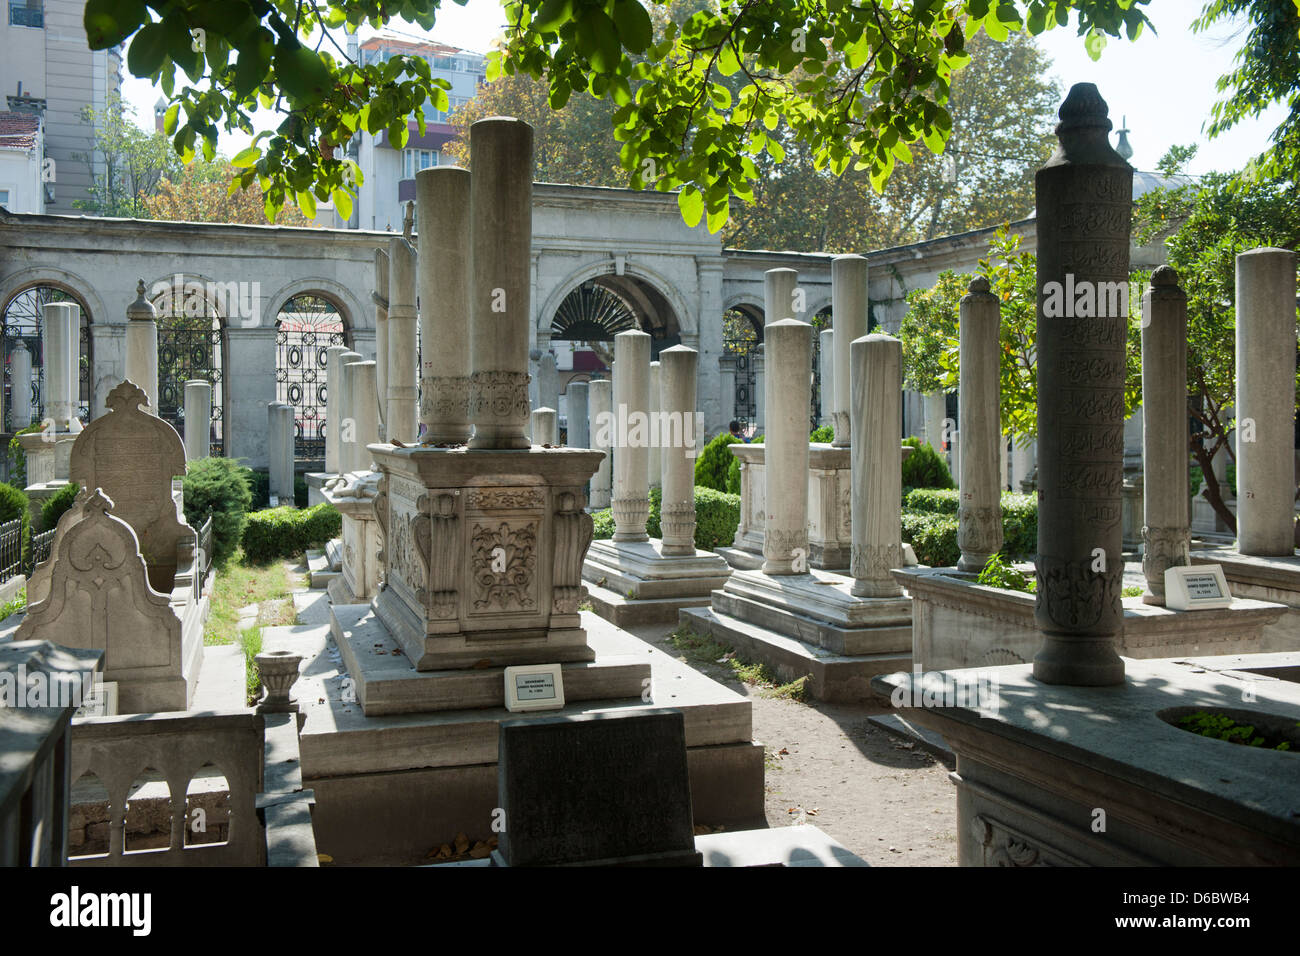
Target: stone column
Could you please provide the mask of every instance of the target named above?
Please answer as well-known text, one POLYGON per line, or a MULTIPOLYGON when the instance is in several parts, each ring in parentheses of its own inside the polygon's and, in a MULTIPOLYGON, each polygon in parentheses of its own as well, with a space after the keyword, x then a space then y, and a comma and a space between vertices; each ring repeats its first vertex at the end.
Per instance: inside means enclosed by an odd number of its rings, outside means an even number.
POLYGON ((68 352, 71 346, 68 340, 69 322, 69 306, 65 303, 48 303, 43 306, 42 334, 43 338, 42 354, 45 377, 45 416, 53 420, 55 432, 68 430, 72 407, 69 371, 68 352))
POLYGON ((424 428, 424 444, 467 443, 471 435, 469 415, 470 335, 470 291, 472 270, 469 255, 471 173, 457 166, 436 166, 416 172, 419 232, 419 311, 421 351, 420 423, 424 428))
POLYGON ((719 373, 719 408, 722 419, 722 426, 724 431, 735 417, 736 359, 734 355, 724 355, 718 359, 719 373))
POLYGON ((946 394, 941 391, 923 394, 923 402, 925 426, 924 430, 926 443, 931 445, 942 457, 944 440, 943 429, 943 424, 946 419, 946 394))
POLYGON ((1046 683, 1091 686, 1122 684, 1125 666, 1115 650, 1115 638, 1122 628, 1122 499, 1126 315, 1095 314, 1102 310, 1074 307, 1090 287, 1097 302, 1108 283, 1128 283, 1133 170, 1109 145, 1107 107, 1094 84, 1075 84, 1060 109, 1057 152, 1036 175, 1038 327, 1037 356, 1039 443, 1038 489, 1039 495, 1036 620, 1045 640, 1033 663, 1033 675, 1046 683))
POLYGON ((347 346, 335 345, 326 349, 326 419, 325 428, 326 454, 325 471, 329 474, 339 474, 342 470, 340 466, 340 453, 339 430, 341 415, 342 387, 340 357, 349 352, 347 346))
POLYGON ((198 460, 209 456, 211 445, 212 385, 208 380, 189 380, 184 383, 184 437, 187 460, 198 460))
POLYGON ((557 410, 547 407, 542 407, 531 411, 531 425, 532 441, 534 445, 553 447, 557 445, 557 410))
POLYGON ((70 431, 80 431, 81 425, 78 416, 80 400, 81 310, 78 304, 69 302, 66 319, 67 329, 65 334, 68 347, 66 354, 67 364, 66 382, 68 391, 69 415, 68 427, 70 431))
POLYGON ((379 401, 381 435, 384 433, 384 420, 387 390, 387 378, 389 285, 390 264, 388 253, 383 249, 375 249, 375 290, 372 295, 375 306, 375 352, 378 369, 378 378, 377 382, 378 396, 382 396, 384 400, 379 401))
MULTIPOLYGON (((137 286, 137 297, 127 309, 125 378, 140 387, 149 398, 148 412, 156 416, 158 412, 158 331, 155 308, 146 298, 145 284, 141 278, 137 286)), ((79 341, 79 329, 75 329, 75 341, 79 341)), ((73 383, 78 380, 74 374, 73 383)))
POLYGON ((834 447, 850 447, 852 428, 850 420, 851 397, 851 344, 868 333, 869 317, 869 272, 867 260, 859 255, 835 256, 832 261, 832 324, 836 344, 833 377, 835 388, 834 447))
POLYGON ((471 448, 529 448, 524 432, 529 418, 528 375, 530 297, 530 249, 532 234, 533 127, 513 118, 494 117, 474 122, 470 134, 472 176, 471 193, 471 238, 473 273, 471 348, 472 361, 470 415, 475 428, 471 448))
POLYGON ((269 494, 277 504, 292 504, 294 495, 293 482, 294 440, 294 410, 292 406, 281 402, 268 403, 269 469, 269 494))
POLYGON ((354 471, 373 471, 373 457, 366 446, 380 442, 379 431, 377 372, 378 363, 374 361, 358 361, 344 367, 351 370, 354 380, 356 427, 356 440, 354 444, 354 471))
POLYGON ((386 362, 387 390, 384 406, 385 435, 389 442, 399 440, 407 444, 415 443, 418 431, 416 369, 417 331, 416 293, 417 281, 417 254, 410 242, 402 236, 390 240, 389 252, 390 268, 386 355, 377 355, 377 360, 386 362))
POLYGON ((820 331, 820 391, 821 415, 819 421, 820 426, 834 426, 834 411, 836 407, 836 394, 834 382, 835 356, 834 343, 835 339, 834 328, 820 331))
MULTIPOLYGON (((766 380, 768 417, 765 426, 765 446, 766 498, 762 571, 767 574, 784 575, 806 573, 809 566, 808 520, 809 420, 811 396, 812 326, 796 319, 788 318, 766 323, 764 330, 764 340, 772 365, 766 380)), ((769 304, 773 271, 793 274, 793 270, 768 270, 769 304)))
POLYGON ((1236 385, 1237 437, 1237 543, 1240 554, 1256 556, 1292 556, 1294 552, 1295 499, 1296 491, 1294 448, 1294 383, 1296 371, 1296 253, 1278 248, 1260 248, 1236 256, 1236 385))
POLYGON ((1141 331, 1143 416, 1142 454, 1144 465, 1143 571, 1148 585, 1142 599, 1146 604, 1165 605, 1164 573, 1168 567, 1189 564, 1188 466, 1189 456, 1187 397, 1187 300, 1174 269, 1162 265, 1151 275, 1151 287, 1141 303, 1145 325, 1141 331))
POLYGON ((555 408, 558 403, 559 386, 555 355, 549 351, 544 351, 538 361, 538 385, 537 406, 555 408))
POLYGON ((969 293, 960 300, 960 364, 959 399, 962 416, 960 435, 960 495, 958 541, 961 551, 958 570, 977 573, 1003 545, 999 474, 1002 440, 1000 421, 1000 302, 992 293, 987 279, 981 276, 970 281, 969 293))
POLYGON ((890 336, 878 333, 857 338, 850 346, 851 422, 852 430, 851 559, 852 595, 864 597, 898 597, 903 591, 892 579, 889 570, 902 566, 900 501, 902 492, 900 439, 902 342, 890 336))
POLYGON ((649 363, 651 336, 641 331, 624 331, 615 336, 616 375, 614 381, 614 416, 618 426, 613 431, 614 461, 612 511, 616 527, 614 541, 647 541, 646 524, 649 514, 648 482, 649 432, 645 419, 649 401, 649 363))
POLYGON ((339 473, 344 474, 357 470, 357 408, 358 396, 355 391, 355 372, 350 370, 350 366, 362 362, 364 357, 356 352, 346 350, 337 358, 339 373, 339 405, 338 409, 339 439, 339 473))
POLYGON ((674 424, 673 429, 664 429, 662 455, 662 492, 661 509, 662 553, 666 555, 695 555, 694 457, 687 455, 700 451, 693 443, 696 439, 698 351, 679 345, 663 350, 660 354, 660 400, 658 404, 665 420, 674 424), (680 422, 680 431, 676 430, 675 424, 680 422))
POLYGON ((660 425, 661 397, 661 365, 659 361, 652 361, 649 366, 648 407, 650 444, 647 457, 647 479, 649 488, 662 487, 662 457, 660 425))
POLYGON ((575 381, 569 384, 566 391, 567 423, 567 447, 588 448, 591 440, 588 413, 588 383, 575 381))
POLYGON ((16 431, 31 424, 33 409, 31 398, 31 354, 23 340, 19 338, 10 354, 11 399, 12 405, 11 418, 13 427, 16 431))
POLYGON ((612 438, 614 431, 611 421, 613 392, 612 382, 607 379, 594 379, 589 382, 588 403, 588 419, 590 434, 590 448, 604 452, 604 457, 591 480, 590 506, 594 511, 610 507, 611 500, 612 456, 612 438))

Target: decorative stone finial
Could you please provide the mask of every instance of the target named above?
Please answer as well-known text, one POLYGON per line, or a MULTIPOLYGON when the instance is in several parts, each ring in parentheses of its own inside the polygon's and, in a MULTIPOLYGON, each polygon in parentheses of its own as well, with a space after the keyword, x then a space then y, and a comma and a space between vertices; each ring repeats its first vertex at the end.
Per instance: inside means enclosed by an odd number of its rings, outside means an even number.
POLYGON ((120 384, 110 391, 106 399, 106 405, 114 412, 124 412, 136 407, 149 405, 148 395, 139 387, 128 380, 123 380, 120 384))
POLYGON ((1118 132, 1118 142, 1116 146, 1116 152, 1127 161, 1133 156, 1134 151, 1128 139, 1128 135, 1130 131, 1127 127, 1126 116, 1122 118, 1121 128, 1118 132))
POLYGON ((1047 165, 1053 166, 1065 163, 1107 165, 1127 165, 1123 157, 1111 147, 1108 135, 1113 125, 1108 117, 1108 106, 1094 83, 1079 83, 1072 86, 1059 111, 1060 122, 1055 130, 1060 146, 1047 165))
POLYGON ((1152 273, 1151 282, 1153 286, 1176 286, 1180 280, 1175 269, 1167 265, 1161 265, 1152 273))
POLYGON ((970 282, 968 288, 969 292, 973 294, 986 294, 990 293, 990 284, 987 278, 983 276, 976 276, 970 282))
POLYGON ((154 307, 146 298, 146 289, 143 279, 139 279, 137 286, 137 298, 127 309, 127 320, 156 321, 156 311, 154 307))

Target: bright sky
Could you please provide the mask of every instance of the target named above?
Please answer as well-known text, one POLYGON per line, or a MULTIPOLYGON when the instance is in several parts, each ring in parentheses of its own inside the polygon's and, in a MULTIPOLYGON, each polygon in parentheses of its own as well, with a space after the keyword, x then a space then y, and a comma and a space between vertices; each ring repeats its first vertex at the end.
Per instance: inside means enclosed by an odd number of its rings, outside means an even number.
MULTIPOLYGON (((1210 142, 1201 130, 1217 97, 1214 81, 1228 71, 1243 37, 1232 37, 1232 28, 1221 28, 1208 35, 1194 35, 1188 26, 1201 9, 1202 0, 1153 0, 1147 10, 1159 34, 1147 31, 1135 42, 1111 40, 1097 63, 1091 60, 1073 27, 1051 31, 1038 39, 1054 62, 1054 72, 1065 88, 1076 82, 1095 82, 1108 103, 1116 130, 1127 116, 1135 168, 1151 170, 1170 145, 1199 144, 1201 150, 1189 169, 1193 174, 1237 169, 1266 146, 1269 135, 1282 119, 1285 109, 1280 105, 1210 142)), ((504 28, 504 14, 499 0, 471 0, 463 7, 449 1, 443 4, 433 38, 475 52, 486 52, 504 28)), ((162 94, 144 81, 126 75, 123 93, 137 111, 137 118, 146 129, 152 126, 153 105, 162 94)), ((219 150, 232 156, 248 144, 248 136, 223 134, 219 150)), ((391 26, 401 32, 419 33, 419 27, 396 20, 391 26)))

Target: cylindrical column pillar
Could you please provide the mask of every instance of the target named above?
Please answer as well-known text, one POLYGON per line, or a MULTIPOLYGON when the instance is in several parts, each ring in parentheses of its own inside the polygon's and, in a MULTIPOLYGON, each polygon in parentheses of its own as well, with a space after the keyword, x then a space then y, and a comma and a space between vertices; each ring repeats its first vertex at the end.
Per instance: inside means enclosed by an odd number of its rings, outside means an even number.
POLYGON ((1162 265, 1151 275, 1151 287, 1142 300, 1141 364, 1143 407, 1144 525, 1142 532, 1144 546, 1143 569, 1147 585, 1143 600, 1146 604, 1165 605, 1164 573, 1169 567, 1189 564, 1188 464, 1189 442, 1187 423, 1187 300, 1174 269, 1162 265))
MULTIPOLYGON (((806 573, 808 569, 808 476, 810 447, 808 439, 811 395, 812 325, 790 318, 767 323, 763 331, 769 366, 766 370, 765 477, 766 498, 762 571, 767 574, 782 575, 806 573)), ((770 278, 773 272, 793 272, 789 270, 770 270, 765 274, 770 278)))
POLYGON ((11 388, 10 399, 12 405, 11 418, 14 431, 31 425, 33 410, 31 395, 32 374, 31 353, 22 339, 18 339, 9 357, 10 363, 11 388))
POLYGON ((42 335, 43 339, 42 353, 45 377, 45 415, 54 422, 55 432, 68 430, 71 411, 70 391, 68 380, 69 369, 68 354, 69 306, 65 303, 46 303, 43 307, 42 335))
POLYGON ((661 403, 661 362, 652 360, 649 365, 648 408, 649 445, 647 459, 647 479, 649 488, 662 487, 662 452, 661 448, 662 432, 660 419, 661 403))
POLYGON ((420 422, 424 429, 424 444, 465 443, 471 436, 469 418, 470 332, 470 290, 472 270, 469 254, 471 173, 457 166, 436 166, 416 172, 419 233, 419 307, 421 362, 420 422))
POLYGON ((187 460, 198 460, 210 456, 211 441, 212 383, 206 380, 189 380, 184 383, 184 438, 187 460))
MULTIPOLYGON (((390 294, 387 325, 387 356, 377 356, 377 361, 387 361, 387 383, 386 410, 384 415, 386 440, 413 444, 417 436, 416 336, 417 330, 416 296, 417 280, 417 254, 410 242, 403 237, 394 237, 389 246, 390 272, 389 290, 390 294)), ((430 349, 439 347, 440 342, 429 342, 430 349)))
POLYGON ((344 351, 338 358, 340 389, 338 414, 339 430, 339 473, 344 474, 357 470, 357 412, 358 396, 355 391, 355 374, 350 367, 362 361, 363 357, 358 352, 344 351))
MULTIPOLYGON (((146 298, 145 284, 141 278, 137 286, 137 298, 126 310, 127 315, 125 369, 125 378, 140 387, 149 397, 149 412, 157 416, 158 402, 158 331, 154 306, 146 298)), ((79 328, 72 341, 79 343, 79 328)))
POLYGON ((697 379, 699 354, 696 350, 679 345, 660 352, 660 398, 662 450, 661 553, 668 555, 693 555, 695 551, 694 456, 699 450, 697 444, 697 379))
POLYGON ((836 407, 836 395, 834 382, 835 352, 834 347, 835 335, 833 327, 820 331, 820 353, 819 357, 821 413, 818 424, 822 426, 834 426, 834 411, 836 407))
MULTIPOLYGON (((387 393, 388 335, 389 284, 390 268, 389 254, 383 249, 375 249, 375 290, 373 294, 375 309, 375 341, 377 368, 377 394, 381 434, 384 434, 384 419, 387 393)), ((348 471, 346 467, 340 471, 348 471)))
POLYGON ((293 476, 294 448, 294 406, 279 402, 268 403, 269 455, 269 473, 270 495, 279 505, 292 504, 294 499, 293 476))
POLYGON ((341 393, 342 387, 340 357, 350 351, 346 346, 334 345, 326 349, 326 420, 325 424, 326 456, 325 471, 330 474, 340 474, 340 460, 339 427, 341 415, 341 393))
POLYGON ((1296 488, 1294 452, 1294 386, 1296 370, 1296 254, 1282 248, 1258 248, 1236 256, 1236 398, 1237 426, 1237 543, 1240 554, 1258 556, 1293 556, 1296 488))
POLYGON ((529 417, 528 374, 530 300, 530 256, 532 212, 533 132, 531 125, 513 118, 493 117, 474 122, 470 132, 471 166, 471 240, 473 272, 470 415, 475 431, 471 448, 529 448, 525 432, 529 417))
POLYGON ((1109 145, 1107 107, 1095 85, 1083 83, 1073 86, 1059 111, 1058 151, 1036 175, 1038 230, 1037 289, 1037 344, 1039 447, 1039 509, 1036 619, 1045 640, 1033 663, 1033 676, 1047 683, 1086 686, 1122 684, 1125 666, 1115 650, 1115 638, 1122 628, 1122 485, 1123 481, 1125 352, 1128 317, 1120 307, 1128 284, 1133 169, 1109 145))
POLYGON ((607 379, 594 379, 589 382, 588 405, 588 417, 591 434, 590 448, 606 453, 590 482, 590 507, 597 511, 611 506, 612 465, 614 425, 612 421, 613 383, 607 379))
POLYGON ((851 343, 867 334, 869 322, 869 272, 867 260, 859 255, 842 255, 832 258, 832 322, 836 347, 833 377, 835 390, 834 447, 850 447, 852 430, 850 410, 852 398, 851 379, 851 343))
POLYGON ((851 444, 851 553, 852 595, 867 597, 897 597, 903 590, 893 581, 889 570, 902 566, 900 501, 902 492, 900 439, 902 342, 888 335, 877 333, 857 338, 848 349, 850 356, 851 411, 850 422, 853 432, 851 444))
POLYGON ((543 353, 538 360, 538 376, 537 403, 538 407, 549 407, 553 408, 557 406, 559 390, 557 365, 555 355, 548 350, 543 353))
POLYGON ((614 541, 647 541, 646 524, 649 514, 649 488, 647 478, 649 451, 648 445, 649 433, 646 411, 649 404, 649 362, 651 337, 646 333, 634 330, 618 333, 615 337, 614 419, 613 444, 615 450, 612 508, 616 528, 614 541))
POLYGON ((373 361, 359 361, 350 365, 354 379, 354 390, 357 398, 356 411, 355 471, 373 471, 373 457, 366 446, 380 442, 377 391, 377 363, 373 361))
MULTIPOLYGON (((68 304, 66 339, 68 344, 67 357, 67 371, 66 378, 69 407, 68 429, 79 431, 81 426, 78 416, 80 401, 81 309, 78 304, 70 302, 68 304)), ((156 372, 157 364, 155 359, 153 367, 156 394, 156 372)))
POLYGON ((992 555, 1002 549, 1003 539, 1000 499, 1001 481, 999 477, 1003 444, 1000 425, 1000 302, 991 292, 988 280, 980 275, 971 281, 968 294, 962 297, 959 307, 960 367, 959 399, 962 417, 960 433, 959 512, 958 542, 961 552, 958 570, 978 573, 992 555))
POLYGON ((588 413, 588 382, 571 382, 568 386, 566 392, 567 426, 567 447, 589 448, 591 440, 588 413))
POLYGON ((531 417, 531 423, 532 441, 534 445, 553 447, 557 445, 557 414, 556 409, 545 407, 532 410, 531 417))

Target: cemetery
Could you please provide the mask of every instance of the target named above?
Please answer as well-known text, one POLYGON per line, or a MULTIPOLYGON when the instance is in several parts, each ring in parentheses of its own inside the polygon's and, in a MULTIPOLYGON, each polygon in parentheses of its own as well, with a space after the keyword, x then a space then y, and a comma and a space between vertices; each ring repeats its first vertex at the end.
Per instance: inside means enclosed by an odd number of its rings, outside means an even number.
POLYGON ((1230 298, 1174 257, 1177 227, 1147 233, 1128 144, 1097 84, 1078 81, 1061 96, 1050 157, 1033 170, 1033 215, 1014 223, 883 249, 815 253, 726 248, 707 223, 682 221, 693 190, 624 190, 536 181, 549 141, 523 117, 486 115, 468 126, 465 162, 417 169, 392 230, 169 222, 0 210, 0 306, 32 308, 23 332, 5 331, 0 556, 0 865, 55 867, 859 867, 904 864, 983 866, 1297 866, 1300 856, 1300 450, 1297 446, 1297 256, 1294 248, 1230 244, 1230 298), (1207 294, 1231 303, 1229 338, 1208 344, 1196 311, 1207 294), (619 320, 576 309, 600 289, 624 303, 619 320), (1227 350, 1232 371, 1204 383, 1208 348, 1227 350))

